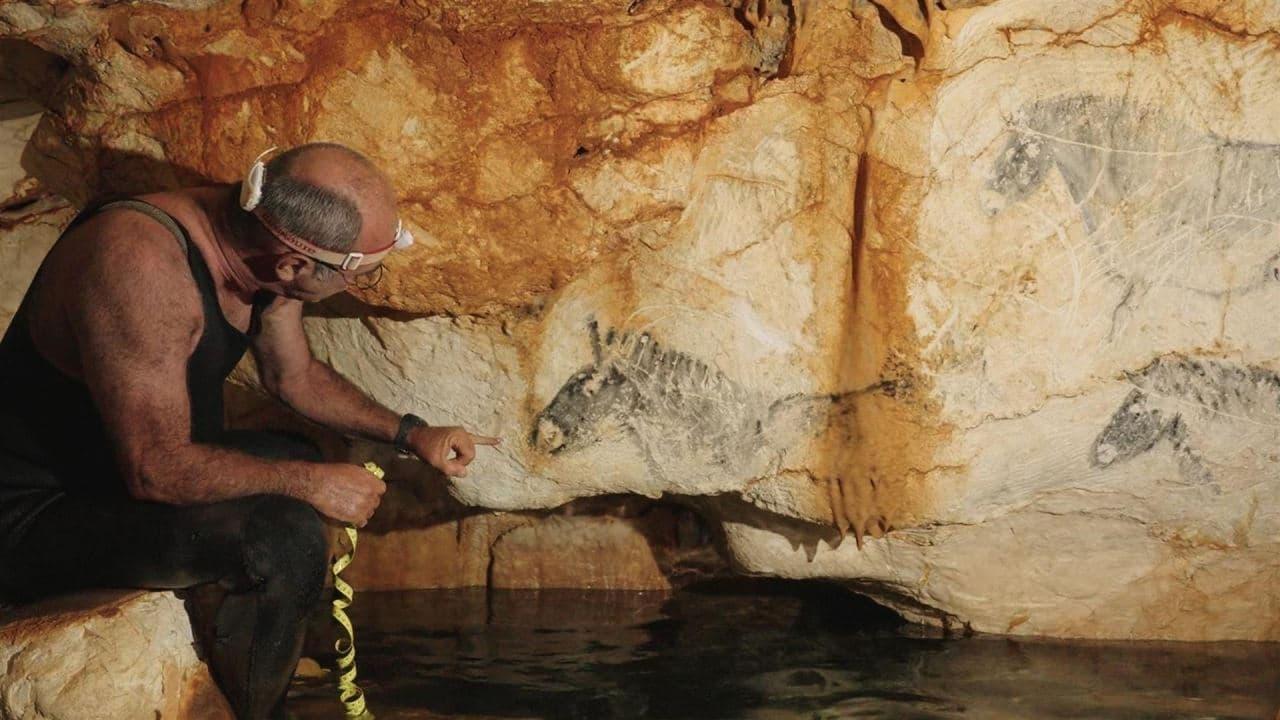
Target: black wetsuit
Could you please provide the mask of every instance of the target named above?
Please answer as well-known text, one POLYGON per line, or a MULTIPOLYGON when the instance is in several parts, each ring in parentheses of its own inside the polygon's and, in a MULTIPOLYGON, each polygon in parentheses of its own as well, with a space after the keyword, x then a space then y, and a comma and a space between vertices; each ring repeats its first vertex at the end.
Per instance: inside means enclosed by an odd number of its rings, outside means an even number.
MULTIPOLYGON (((284 496, 260 495, 205 505, 178 506, 135 500, 129 495, 117 467, 109 435, 84 384, 53 367, 34 347, 28 325, 29 291, 0 345, 0 593, 12 601, 92 587, 183 588, 215 581, 228 590, 214 616, 212 645, 207 652, 215 676, 240 718, 262 718, 278 711, 300 653, 305 619, 323 591, 327 557, 325 527, 316 512, 306 504, 284 496)), ((298 438, 276 433, 225 432, 223 424, 223 382, 248 347, 249 337, 226 322, 218 303, 213 280, 203 257, 178 223, 158 208, 134 200, 100 206, 143 212, 169 229, 186 250, 189 266, 202 298, 204 330, 189 360, 187 382, 191 407, 191 437, 194 442, 228 445, 265 458, 320 460, 315 447, 298 438)), ((91 209, 77 216, 68 231, 93 213, 91 209)), ((255 305, 250 333, 256 330, 259 307, 255 305)))

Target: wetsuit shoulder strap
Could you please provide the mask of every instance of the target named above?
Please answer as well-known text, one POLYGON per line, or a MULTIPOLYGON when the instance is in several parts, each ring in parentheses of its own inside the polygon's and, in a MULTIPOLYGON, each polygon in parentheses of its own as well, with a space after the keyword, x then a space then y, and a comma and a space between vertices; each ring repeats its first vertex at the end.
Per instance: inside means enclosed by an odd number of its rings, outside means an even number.
POLYGON ((158 207, 140 200, 128 199, 109 202, 97 207, 94 214, 108 210, 120 208, 133 210, 146 215, 166 227, 189 255, 191 250, 189 239, 184 228, 169 214, 158 207))

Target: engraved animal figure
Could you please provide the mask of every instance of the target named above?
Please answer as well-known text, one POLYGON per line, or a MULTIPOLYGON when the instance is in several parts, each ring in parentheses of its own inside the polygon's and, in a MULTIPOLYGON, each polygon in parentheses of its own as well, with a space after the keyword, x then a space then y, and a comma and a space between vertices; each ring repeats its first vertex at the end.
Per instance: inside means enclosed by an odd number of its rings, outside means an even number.
POLYGON ((814 427, 835 398, 830 395, 792 395, 775 400, 746 389, 717 370, 687 353, 661 346, 649 333, 608 331, 602 338, 595 319, 588 321, 593 361, 569 378, 546 407, 536 416, 531 438, 532 446, 551 454, 570 453, 599 442, 612 432, 628 436, 637 444, 652 472, 662 479, 663 468, 699 466, 708 472, 763 474, 762 462, 771 451, 775 454, 808 429, 814 427))
POLYGON ((1241 141, 1190 130, 1154 108, 1093 95, 1073 95, 1029 104, 1010 120, 1013 129, 997 157, 984 196, 984 209, 992 215, 1027 198, 1055 172, 1060 176, 1088 234, 1092 250, 1085 271, 1085 286, 1102 277, 1124 284, 1118 320, 1127 316, 1154 286, 1170 286, 1212 297, 1237 296, 1256 290, 1275 277, 1280 254, 1280 145, 1241 141))
POLYGON ((1090 455, 1090 464, 1103 469, 1151 451, 1167 441, 1177 460, 1181 479, 1188 484, 1208 484, 1215 492, 1219 491, 1200 449, 1193 445, 1195 435, 1204 433, 1207 427, 1218 426, 1231 436, 1242 433, 1240 422, 1247 429, 1260 428, 1274 436, 1280 429, 1280 375, 1264 368, 1238 365, 1207 359, 1196 359, 1174 354, 1162 357, 1137 372, 1127 373, 1128 380, 1135 386, 1094 441, 1090 455))

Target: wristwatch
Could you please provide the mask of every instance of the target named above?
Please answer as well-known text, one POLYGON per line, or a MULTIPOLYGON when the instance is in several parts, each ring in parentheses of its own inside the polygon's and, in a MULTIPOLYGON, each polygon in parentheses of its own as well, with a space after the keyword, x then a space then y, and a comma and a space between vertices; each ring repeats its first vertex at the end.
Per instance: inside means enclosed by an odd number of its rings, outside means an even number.
POLYGON ((420 417, 411 413, 406 413, 401 418, 396 435, 393 441, 393 446, 396 451, 403 455, 413 455, 413 450, 408 444, 408 437, 410 432, 417 427, 424 427, 428 425, 426 421, 420 417))

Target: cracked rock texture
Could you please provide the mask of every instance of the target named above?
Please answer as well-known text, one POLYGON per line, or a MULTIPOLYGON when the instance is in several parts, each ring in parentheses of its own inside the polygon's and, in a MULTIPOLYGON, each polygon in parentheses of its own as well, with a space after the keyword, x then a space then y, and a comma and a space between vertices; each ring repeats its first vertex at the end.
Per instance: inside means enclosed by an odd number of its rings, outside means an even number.
POLYGON ((515 528, 501 536, 492 546, 493 560, 488 586, 498 589, 583 588, 606 590, 669 590, 670 586, 655 560, 648 541, 632 524, 616 518, 556 517, 541 523, 515 528))
MULTIPOLYGON (((744 4, 668 0, 483 3, 249 3, 11 4, 0 7, 0 32, 12 82, 44 107, 15 178, 78 204, 93 194, 235 179, 260 150, 315 139, 342 141, 372 155, 398 183, 404 219, 422 242, 390 260, 387 281, 355 302, 334 302, 307 320, 315 351, 387 404, 506 438, 448 489, 462 503, 500 510, 545 510, 587 495, 679 496, 720 527, 737 569, 787 577, 840 579, 918 620, 986 632, 1109 638, 1280 639, 1280 337, 1269 318, 1280 296, 1280 4, 1189 0, 752 2, 744 4)), ((26 248, 49 232, 5 230, 4 247, 26 248)))
POLYGON ((485 513, 446 523, 438 520, 421 527, 400 527, 387 531, 362 533, 356 561, 343 576, 359 590, 480 587, 499 589, 577 589, 667 591, 672 587, 667 574, 672 568, 662 568, 656 555, 666 548, 643 521, 609 516, 553 516, 538 518, 512 513, 485 513))
POLYGON ((53 599, 9 613, 0 626, 0 663, 6 669, 0 675, 0 717, 29 720, 64 718, 189 718, 195 720, 229 720, 234 716, 195 651, 190 624, 182 602, 171 593, 131 591, 101 591, 53 599))

